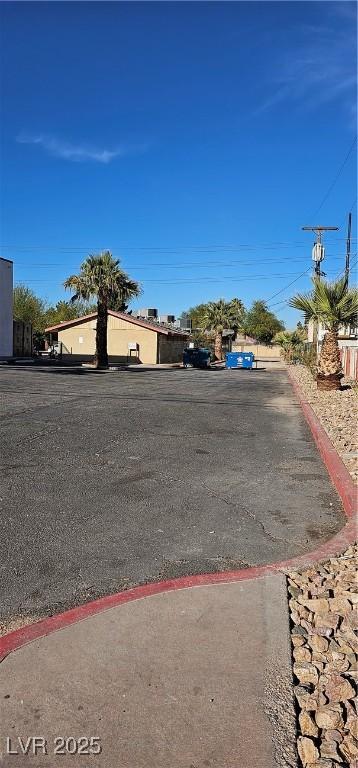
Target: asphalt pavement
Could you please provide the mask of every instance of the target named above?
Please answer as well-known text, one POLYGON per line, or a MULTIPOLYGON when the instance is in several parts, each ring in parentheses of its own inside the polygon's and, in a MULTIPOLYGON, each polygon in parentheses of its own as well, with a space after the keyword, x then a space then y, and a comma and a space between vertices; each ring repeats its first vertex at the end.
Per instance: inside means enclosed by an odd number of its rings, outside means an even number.
POLYGON ((17 617, 35 618, 58 612, 79 603, 138 584, 192 574, 237 569, 293 557, 312 550, 343 526, 341 503, 329 479, 286 374, 285 370, 215 371, 163 369, 98 372, 79 368, 2 366, 0 370, 1 419, 1 513, 0 564, 2 616, 5 623, 17 617))

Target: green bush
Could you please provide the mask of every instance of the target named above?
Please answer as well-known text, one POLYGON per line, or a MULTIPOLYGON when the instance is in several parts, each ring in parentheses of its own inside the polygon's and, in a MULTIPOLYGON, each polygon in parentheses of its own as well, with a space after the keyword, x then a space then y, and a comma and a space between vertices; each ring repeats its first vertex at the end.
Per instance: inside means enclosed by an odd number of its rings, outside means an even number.
POLYGON ((299 362, 306 366, 310 371, 315 378, 317 371, 317 353, 314 344, 309 345, 305 345, 301 352, 299 362))

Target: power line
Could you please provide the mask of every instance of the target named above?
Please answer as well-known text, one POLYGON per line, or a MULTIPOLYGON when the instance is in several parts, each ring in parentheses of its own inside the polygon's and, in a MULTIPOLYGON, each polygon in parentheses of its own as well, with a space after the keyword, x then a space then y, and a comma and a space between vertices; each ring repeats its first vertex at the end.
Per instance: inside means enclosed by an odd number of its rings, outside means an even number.
POLYGON ((287 299, 277 302, 268 305, 269 308, 281 306, 282 304, 282 307, 287 305, 289 304, 289 300, 287 299))
MULTIPOLYGON (((214 282, 230 281, 235 282, 243 282, 267 278, 268 276, 267 274, 259 274, 243 276, 242 275, 238 276, 235 275, 225 276, 218 278, 215 276, 206 276, 195 278, 180 278, 171 280, 163 279, 157 279, 151 278, 142 280, 143 283, 168 284, 187 284, 191 283, 214 282)), ((286 273, 274 273, 270 274, 269 277, 283 279, 287 278, 288 274, 286 273)), ((48 284, 48 280, 44 279, 29 279, 27 283, 44 283, 48 284)), ((298 273, 291 273, 292 276, 298 273)), ((295 279, 299 279, 300 275, 295 279)))
MULTIPOLYGON (((268 305, 270 308, 279 306, 280 305, 289 305, 289 299, 279 301, 272 304, 268 305)), ((350 267, 349 272, 350 272, 356 267, 358 263, 358 259, 356 259, 356 262, 350 267)), ((345 270, 342 270, 337 276, 336 280, 337 279, 344 274, 345 270)), ((354 254, 354 257, 357 257, 358 251, 354 254)))
MULTIPOLYGON (((133 246, 114 246, 112 243, 112 254, 115 258, 114 250, 133 251, 144 251, 171 254, 176 254, 185 251, 199 252, 199 253, 223 251, 230 252, 233 250, 245 250, 254 251, 264 249, 275 250, 276 248, 303 247, 305 244, 299 241, 287 242, 278 242, 272 241, 272 244, 268 243, 256 245, 250 244, 238 244, 195 246, 153 246, 149 247, 133 246)), ((19 252, 39 250, 49 250, 68 253, 88 253, 100 251, 105 249, 73 246, 56 246, 52 245, 40 246, 36 245, 32 246, 28 245, 23 246, 7 245, 2 244, 0 248, 4 249, 15 250, 19 252)))
POLYGON ((302 273, 294 280, 287 285, 279 291, 271 296, 270 298, 266 300, 267 303, 271 301, 274 298, 279 295, 286 290, 292 285, 311 271, 311 267, 310 267, 302 273))
MULTIPOLYGON (((274 303, 267 306, 271 307, 270 308, 281 305, 288 305, 289 303, 289 299, 285 299, 274 303)), ((357 266, 358 260, 358 258, 355 263, 350 267, 349 272, 350 272, 357 266)), ((343 270, 337 275, 337 279, 344 274, 345 270, 343 270)), ((356 256, 358 252, 354 255, 356 256)))
MULTIPOLYGON (((251 267, 257 264, 287 264, 287 258, 283 259, 268 258, 251 261, 231 260, 230 262, 211 261, 177 262, 166 263, 160 262, 153 262, 147 265, 141 264, 139 265, 135 264, 130 265, 125 269, 143 269, 148 270, 157 267, 171 269, 193 267, 209 267, 229 267, 235 265, 247 266, 251 267)), ((64 264, 59 262, 46 263, 26 262, 15 262, 15 268, 23 267, 40 269, 38 268, 52 269, 60 267, 67 270, 72 269, 77 269, 79 265, 64 264)), ((297 262, 306 261, 306 256, 297 256, 290 259, 290 263, 297 262)), ((342 258, 346 254, 328 254, 329 258, 334 259, 342 258)))
MULTIPOLYGON (((244 282, 269 277, 265 273, 264 275, 237 276, 233 275, 220 278, 205 276, 198 278, 180 278, 172 280, 144 279, 140 282, 178 285, 183 284, 190 284, 206 282, 223 282, 229 280, 233 282, 244 282)), ((170 263, 154 263, 147 265, 131 265, 129 269, 151 269, 155 267, 166 268, 209 267, 228 267, 237 265, 252 267, 253 262, 243 262, 236 260, 227 263, 206 261, 170 263)), ((190 248, 192 250, 203 253, 218 250, 249 250, 270 249, 296 247, 301 247, 306 244, 297 241, 289 242, 278 241, 273 245, 250 246, 246 245, 232 246, 211 246, 209 251, 209 246, 183 247, 182 250, 190 248)), ((70 265, 61 263, 55 264, 38 264, 30 262, 15 264, 15 267, 55 268, 57 266, 70 269, 70 265)), ((310 268, 299 275, 286 286, 265 301, 269 302, 307 274, 310 268)), ((255 264, 263 264, 286 263, 287 259, 268 259, 254 260, 255 264)), ((131 250, 137 250, 160 251, 163 255, 163 249, 151 248, 131 248, 131 250)), ((287 274, 274 273, 269 276, 280 279, 288 276, 287 274)), ((48 283, 48 280, 30 280, 29 283, 48 283)), ((270 306, 285 305, 288 300, 282 300, 270 306)), ((334 238, 330 242, 342 242, 345 238, 334 238)), ((290 261, 299 261, 307 258, 298 256, 290 261)), ((340 255, 331 255, 330 258, 335 259, 340 258, 340 255)), ((34 249, 45 249, 45 246, 35 246, 34 249)), ((56 250, 67 250, 62 247, 55 247, 56 250)), ((10 248, 18 248, 15 246, 6 246, 10 248)), ((68 252, 72 251, 68 246, 68 252)), ((175 254, 178 251, 170 251, 175 254)), ((87 251, 92 249, 82 249, 87 251)), ((17 279, 17 283, 22 282, 17 279)))
MULTIPOLYGON (((351 265, 348 271, 348 273, 349 275, 356 266, 357 266, 358 260, 356 257, 357 257, 358 253, 358 251, 357 250, 353 256, 353 258, 356 258, 356 259, 355 263, 351 265)), ((346 268, 345 268, 339 272, 336 277, 336 279, 338 279, 346 273, 346 268)))
POLYGON ((335 185, 340 177, 347 162, 357 142, 357 135, 356 135, 352 144, 350 147, 348 152, 345 158, 331 184, 323 198, 319 206, 316 210, 312 215, 312 218, 314 218, 322 208, 324 204, 328 198, 335 185))
POLYGON ((352 213, 355 206, 356 206, 357 202, 358 196, 356 196, 353 202, 349 208, 349 212, 351 212, 352 213))
MULTIPOLYGON (((173 254, 183 251, 189 251, 201 253, 223 251, 227 252, 245 250, 255 251, 266 250, 275 250, 278 248, 306 247, 306 243, 302 241, 267 241, 261 244, 237 244, 215 245, 175 246, 169 246, 165 247, 161 246, 120 246, 112 244, 113 251, 118 250, 129 251, 142 251, 173 254)), ((47 250, 70 253, 91 253, 106 250, 102 248, 71 246, 43 245, 17 245, 1 244, 0 249, 22 252, 40 250, 47 250)), ((346 238, 332 238, 331 242, 344 242, 346 238)), ((124 255, 117 256, 113 253, 114 258, 120 258, 124 255)))

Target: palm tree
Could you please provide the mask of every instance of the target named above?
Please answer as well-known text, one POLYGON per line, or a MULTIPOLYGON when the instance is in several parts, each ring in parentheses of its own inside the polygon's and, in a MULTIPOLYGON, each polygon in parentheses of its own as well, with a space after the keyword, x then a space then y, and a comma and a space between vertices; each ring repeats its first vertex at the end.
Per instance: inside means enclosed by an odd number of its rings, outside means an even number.
POLYGON ((123 273, 123 277, 118 294, 112 296, 109 301, 108 308, 114 311, 126 313, 130 302, 133 297, 140 295, 141 292, 136 281, 133 280, 123 273))
POLYGON ((107 326, 108 310, 114 301, 126 302, 132 298, 139 295, 141 291, 139 285, 128 276, 119 266, 119 260, 114 259, 109 250, 96 255, 90 255, 81 265, 79 274, 68 277, 64 283, 65 288, 75 292, 70 301, 74 302, 80 299, 87 301, 92 297, 97 297, 96 349, 94 361, 96 368, 108 368, 107 339, 107 326))
POLYGON ((215 332, 214 352, 217 360, 223 360, 223 333, 224 329, 234 329, 236 332, 240 326, 241 320, 244 310, 241 300, 235 299, 229 302, 221 299, 216 302, 209 302, 206 306, 202 322, 203 330, 215 332))
POLYGON ((236 337, 238 332, 242 330, 245 314, 245 308, 242 300, 237 298, 233 298, 230 303, 231 307, 230 312, 231 322, 230 327, 234 332, 234 340, 236 337))
POLYGON ((322 325, 326 331, 323 341, 317 369, 317 389, 340 389, 342 376, 341 363, 338 342, 338 331, 341 326, 357 324, 358 306, 358 289, 349 289, 344 277, 334 282, 321 281, 316 278, 313 280, 314 288, 309 294, 298 294, 289 301, 290 306, 303 312, 307 323, 311 320, 322 325))
POLYGON ((273 343, 281 347, 283 354, 285 360, 289 363, 299 356, 302 351, 304 342, 306 338, 305 331, 298 327, 293 331, 284 330, 276 334, 273 339, 273 343))

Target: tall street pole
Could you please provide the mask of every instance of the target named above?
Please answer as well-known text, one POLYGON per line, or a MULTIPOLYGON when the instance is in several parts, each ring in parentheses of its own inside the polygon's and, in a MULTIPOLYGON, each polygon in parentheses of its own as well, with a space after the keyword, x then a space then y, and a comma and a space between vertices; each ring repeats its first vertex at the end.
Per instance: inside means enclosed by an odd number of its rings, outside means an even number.
POLYGON ((348 287, 349 280, 350 262, 351 239, 352 213, 350 212, 348 216, 348 228, 347 241, 346 250, 345 273, 345 283, 347 289, 348 287))

